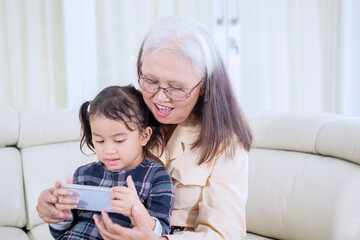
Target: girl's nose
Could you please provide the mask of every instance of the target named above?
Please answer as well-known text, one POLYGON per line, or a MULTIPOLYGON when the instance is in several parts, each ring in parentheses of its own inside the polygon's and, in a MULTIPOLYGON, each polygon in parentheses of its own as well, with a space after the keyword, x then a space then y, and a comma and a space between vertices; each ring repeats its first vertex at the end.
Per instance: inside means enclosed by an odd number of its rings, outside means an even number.
POLYGON ((109 153, 107 154, 111 153, 114 153, 115 151, 115 147, 113 143, 107 143, 105 147, 105 153, 109 153))

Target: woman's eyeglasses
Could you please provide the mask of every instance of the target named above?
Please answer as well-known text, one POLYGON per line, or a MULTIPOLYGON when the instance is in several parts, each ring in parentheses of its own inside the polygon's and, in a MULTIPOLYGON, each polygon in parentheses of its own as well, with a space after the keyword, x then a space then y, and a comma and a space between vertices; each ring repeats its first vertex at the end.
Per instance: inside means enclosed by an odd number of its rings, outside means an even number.
POLYGON ((141 88, 145 91, 151 94, 155 94, 161 89, 165 91, 166 96, 173 100, 178 102, 183 101, 189 97, 191 96, 191 95, 200 84, 203 81, 201 81, 194 86, 188 93, 183 90, 179 88, 169 87, 164 88, 159 85, 158 82, 154 82, 153 80, 145 78, 140 76, 138 81, 141 88))

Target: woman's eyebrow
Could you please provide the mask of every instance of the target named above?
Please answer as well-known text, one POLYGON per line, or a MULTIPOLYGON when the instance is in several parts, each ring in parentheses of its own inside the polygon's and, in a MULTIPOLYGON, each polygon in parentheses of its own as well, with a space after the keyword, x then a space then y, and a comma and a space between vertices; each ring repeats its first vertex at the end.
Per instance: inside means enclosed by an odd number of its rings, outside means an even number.
POLYGON ((146 75, 146 73, 142 73, 142 76, 146 78, 152 79, 156 79, 157 81, 158 78, 152 74, 151 73, 147 73, 146 75))
MULTIPOLYGON (((175 84, 179 86, 180 87, 184 87, 183 81, 177 80, 166 80, 166 83, 171 84, 175 84)), ((159 78, 154 75, 149 73, 147 74, 144 73, 142 74, 144 78, 147 78, 151 80, 155 80, 159 81, 159 78)))

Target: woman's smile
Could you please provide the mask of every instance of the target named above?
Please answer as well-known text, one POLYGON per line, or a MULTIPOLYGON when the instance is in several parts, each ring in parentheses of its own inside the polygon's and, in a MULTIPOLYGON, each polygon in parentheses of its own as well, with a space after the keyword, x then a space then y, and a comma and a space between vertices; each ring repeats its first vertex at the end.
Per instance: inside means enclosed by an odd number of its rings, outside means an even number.
POLYGON ((171 113, 174 108, 165 106, 164 105, 156 104, 155 105, 155 110, 156 114, 160 117, 166 117, 171 114, 171 113))

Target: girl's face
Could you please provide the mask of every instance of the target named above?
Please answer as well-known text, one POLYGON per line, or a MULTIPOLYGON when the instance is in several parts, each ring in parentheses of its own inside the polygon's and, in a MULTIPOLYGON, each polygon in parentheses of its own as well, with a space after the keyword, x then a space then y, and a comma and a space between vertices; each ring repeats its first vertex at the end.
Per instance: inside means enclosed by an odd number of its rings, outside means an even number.
MULTIPOLYGON (((201 78, 196 75, 192 66, 191 63, 180 54, 172 51, 165 50, 161 50, 154 53, 150 52, 144 55, 142 67, 142 77, 149 79, 157 83, 163 88, 170 87, 179 88, 188 93, 201 81, 201 78)), ((174 101, 165 94, 164 90, 160 90, 156 93, 152 94, 142 90, 144 100, 147 106, 159 122, 165 124, 177 124, 182 122, 187 119, 197 102, 200 92, 200 86, 198 86, 186 100, 179 102, 174 101)))
POLYGON ((134 131, 129 130, 124 123, 120 119, 119 121, 106 118, 107 117, 92 117, 90 120, 94 148, 98 158, 103 164, 105 169, 115 171, 134 168, 140 164, 143 160, 143 148, 150 138, 152 132, 150 127, 148 127, 142 132, 140 132, 135 124, 131 123, 128 125, 133 129, 137 129, 134 131))

